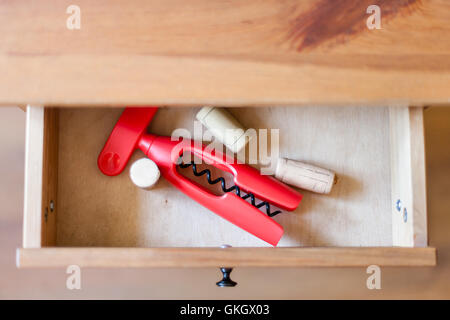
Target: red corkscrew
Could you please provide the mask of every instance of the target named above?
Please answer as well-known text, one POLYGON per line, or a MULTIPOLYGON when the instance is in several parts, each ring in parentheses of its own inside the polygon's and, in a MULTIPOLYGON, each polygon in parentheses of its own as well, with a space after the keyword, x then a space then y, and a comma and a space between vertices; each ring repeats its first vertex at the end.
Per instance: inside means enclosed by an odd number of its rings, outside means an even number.
POLYGON ((158 165, 162 175, 173 185, 181 191, 202 205, 230 222, 276 247, 283 234, 283 227, 269 217, 280 212, 270 212, 270 203, 280 208, 289 211, 296 210, 302 198, 301 194, 279 181, 271 177, 262 175, 254 168, 245 164, 231 163, 225 160, 224 155, 216 151, 209 151, 202 144, 196 143, 192 140, 174 141, 169 137, 144 133, 157 110, 157 107, 128 107, 123 112, 110 135, 98 158, 98 167, 105 175, 114 176, 122 172, 135 149, 139 148, 152 160, 158 165), (210 170, 196 171, 195 163, 181 164, 180 159, 185 153, 190 153, 205 162, 233 175, 234 186, 227 187, 223 178, 212 179, 210 170), (192 166, 195 176, 206 175, 209 184, 221 183, 222 189, 225 193, 221 195, 217 195, 182 175, 177 170, 178 165, 182 167, 192 166), (265 207, 267 215, 261 211, 260 207, 265 207), (256 197, 263 201, 256 204, 256 197), (245 201, 250 198, 251 202, 245 201))

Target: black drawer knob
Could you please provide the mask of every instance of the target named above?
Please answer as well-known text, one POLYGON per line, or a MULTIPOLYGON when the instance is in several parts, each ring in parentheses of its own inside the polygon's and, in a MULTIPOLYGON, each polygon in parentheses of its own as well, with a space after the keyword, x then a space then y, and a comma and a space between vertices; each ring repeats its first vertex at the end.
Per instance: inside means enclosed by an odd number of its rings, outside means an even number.
POLYGON ((237 283, 232 280, 231 281, 230 275, 233 269, 231 268, 222 268, 224 267, 220 268, 221 271, 223 276, 222 280, 216 283, 217 286, 222 287, 233 287, 237 285, 237 283))

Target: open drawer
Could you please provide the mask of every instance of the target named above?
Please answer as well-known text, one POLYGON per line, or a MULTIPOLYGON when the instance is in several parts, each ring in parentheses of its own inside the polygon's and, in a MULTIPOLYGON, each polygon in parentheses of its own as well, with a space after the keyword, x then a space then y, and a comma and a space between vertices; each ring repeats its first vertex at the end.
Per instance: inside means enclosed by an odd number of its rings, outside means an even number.
MULTIPOLYGON (((18 267, 60 267, 74 264, 84 267, 140 267, 331 266, 432 266, 436 264, 436 250, 427 245, 427 220, 423 120, 423 108, 391 107, 368 108, 354 107, 331 108, 294 107, 234 108, 229 110, 248 128, 280 128, 280 154, 285 157, 301 160, 336 171, 339 181, 328 196, 302 191, 303 199, 296 211, 282 213, 274 218, 284 227, 285 233, 278 246, 274 248, 210 212, 174 188, 162 178, 154 189, 146 192, 134 186, 127 175, 130 163, 121 175, 112 178, 102 175, 97 167, 97 157, 122 110, 115 108, 90 109, 27 107, 27 130, 23 248, 18 249, 17 260, 18 267), (231 248, 220 248, 224 244, 230 244, 231 248)), ((149 129, 156 134, 170 135, 175 128, 192 129, 197 108, 160 108, 149 129)), ((144 155, 136 151, 130 162, 144 155)))

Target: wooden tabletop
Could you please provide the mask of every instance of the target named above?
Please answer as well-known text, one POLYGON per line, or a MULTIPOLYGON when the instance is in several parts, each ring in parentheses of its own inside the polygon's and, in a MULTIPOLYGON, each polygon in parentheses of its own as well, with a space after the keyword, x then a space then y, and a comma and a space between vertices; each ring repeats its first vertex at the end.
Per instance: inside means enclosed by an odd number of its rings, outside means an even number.
POLYGON ((371 0, 282 0, 251 0, 243 1, 195 0, 191 1, 121 0, 76 1, 80 14, 80 29, 76 28, 77 11, 66 11, 73 2, 65 0, 29 1, 0 1, 0 71, 0 104, 86 105, 122 105, 127 104, 198 105, 206 104, 235 106, 248 105, 354 104, 373 105, 393 104, 414 105, 444 105, 450 103, 450 2, 446 0, 378 0, 382 29, 373 28, 375 19, 371 0))

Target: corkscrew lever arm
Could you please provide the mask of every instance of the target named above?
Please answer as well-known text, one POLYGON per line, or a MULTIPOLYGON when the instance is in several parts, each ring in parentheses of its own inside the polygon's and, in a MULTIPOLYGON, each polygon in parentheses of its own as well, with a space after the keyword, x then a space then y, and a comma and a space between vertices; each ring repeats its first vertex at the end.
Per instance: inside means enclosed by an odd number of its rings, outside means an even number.
POLYGON ((283 227, 256 207, 233 192, 228 192, 220 196, 214 194, 180 174, 176 168, 181 155, 191 153, 205 162, 220 169, 230 172, 234 177, 234 182, 244 193, 251 193, 262 200, 286 210, 294 210, 299 204, 302 197, 298 192, 269 176, 262 176, 256 169, 242 164, 228 163, 221 153, 215 152, 208 152, 204 146, 190 140, 172 141, 170 137, 148 135, 144 135, 138 147, 151 159, 157 163, 163 176, 182 192, 223 218, 261 239, 276 246, 283 234, 283 227))

